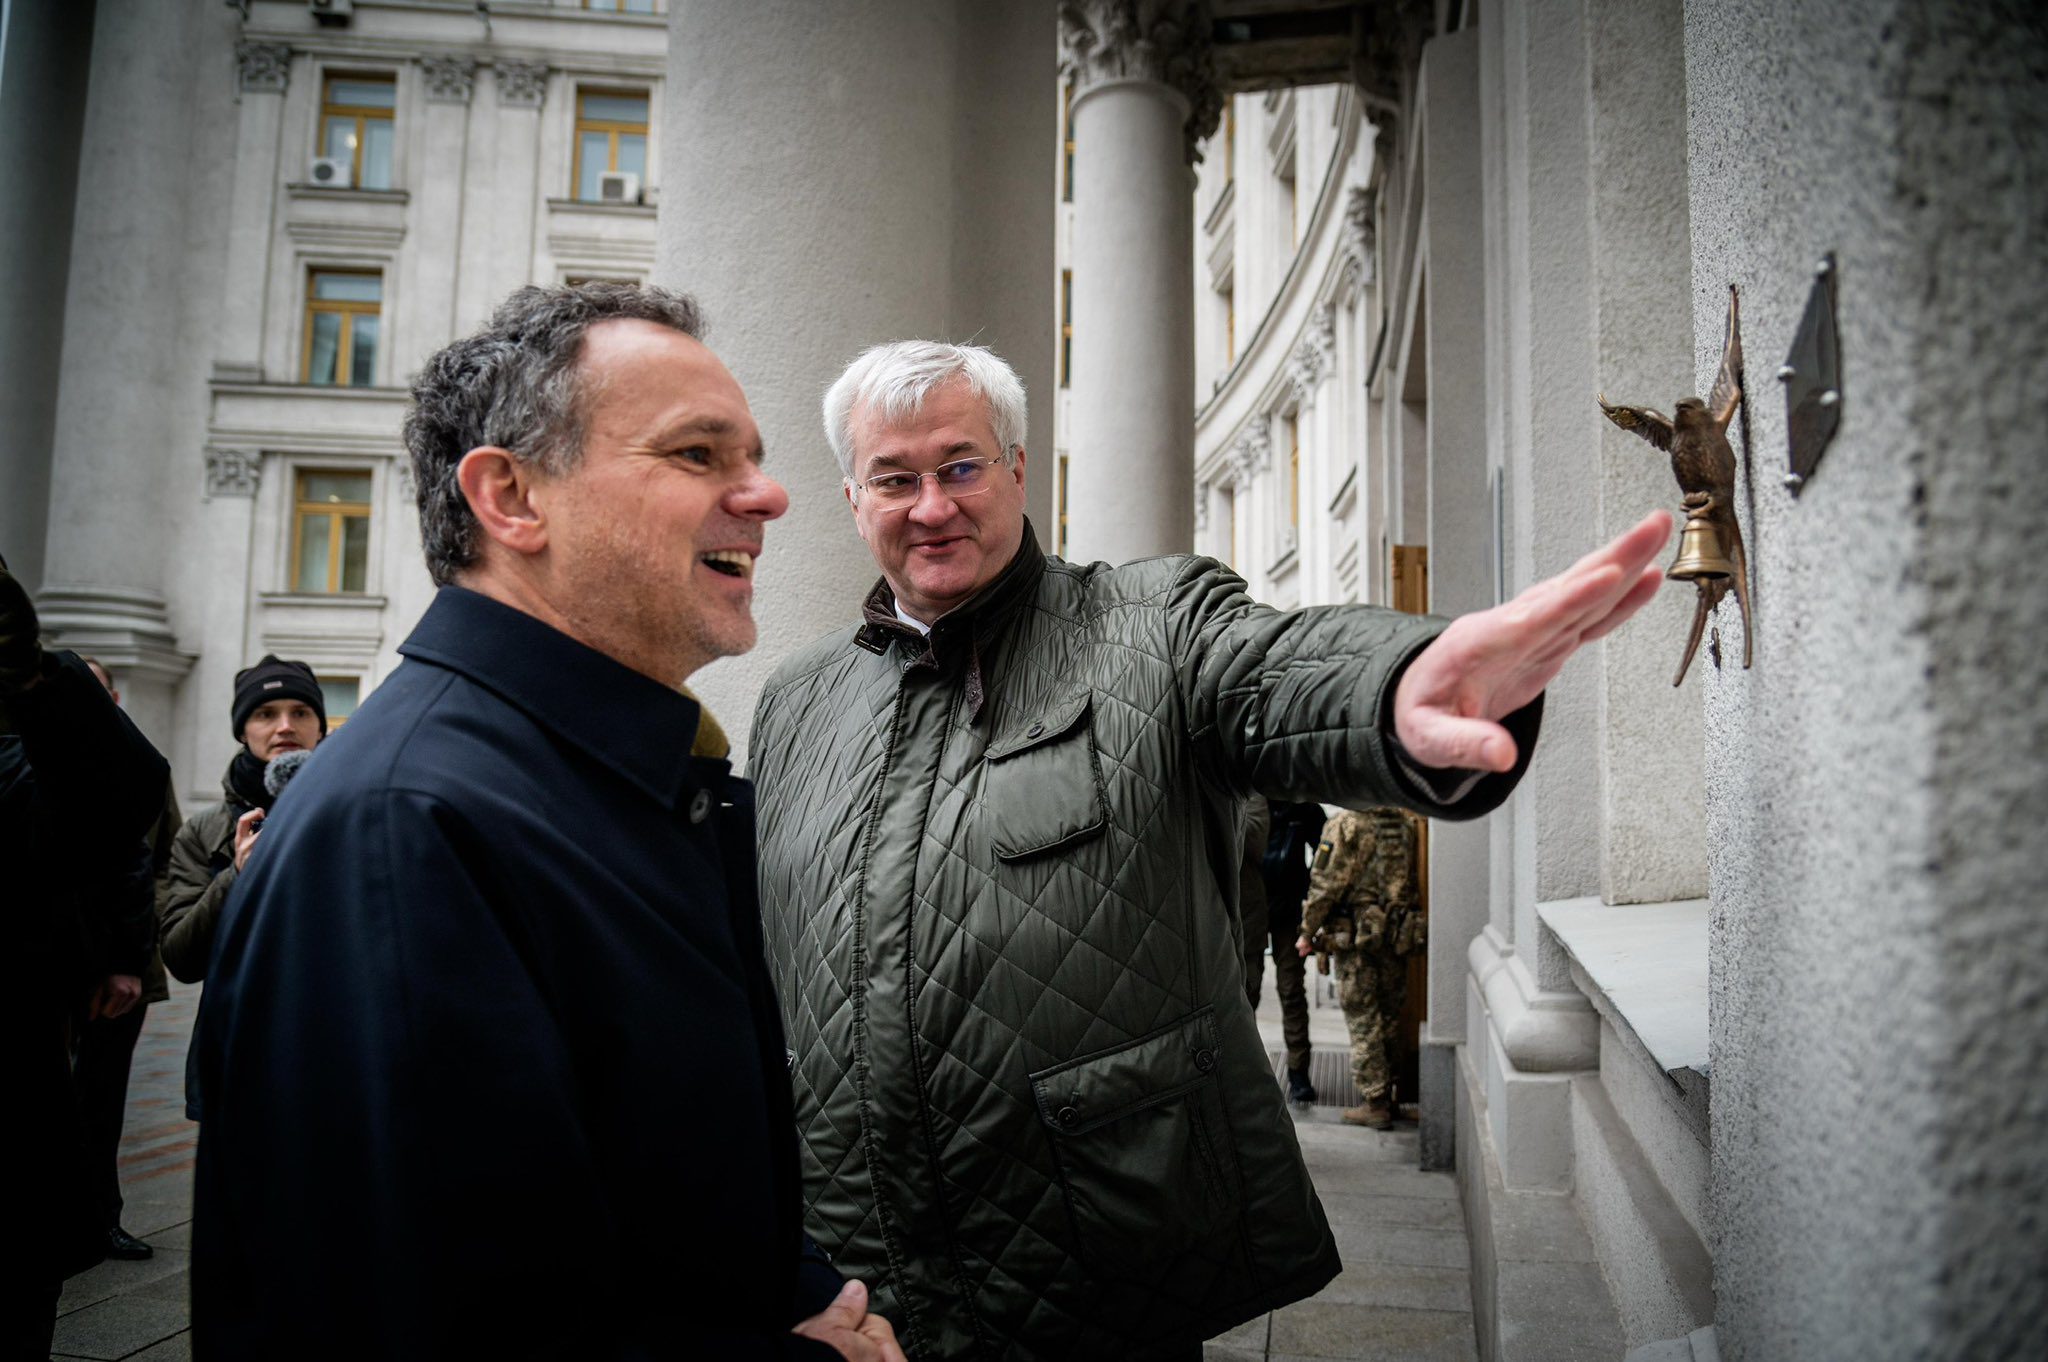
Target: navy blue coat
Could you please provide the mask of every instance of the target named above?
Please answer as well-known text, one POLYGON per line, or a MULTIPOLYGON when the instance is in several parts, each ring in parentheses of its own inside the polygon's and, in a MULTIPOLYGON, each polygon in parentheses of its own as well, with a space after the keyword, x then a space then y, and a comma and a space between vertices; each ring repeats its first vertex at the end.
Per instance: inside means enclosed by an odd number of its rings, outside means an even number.
POLYGON ((406 661, 320 750, 277 804, 227 907, 200 1013, 200 1072, 208 1106, 198 1156, 193 1275, 194 1345, 204 1358, 512 1356, 651 1359, 837 1356, 786 1331, 839 1284, 803 1239, 786 1049, 763 958, 754 888, 752 787, 722 762, 691 758, 696 704, 530 617, 470 591, 443 589, 404 647, 406 661))

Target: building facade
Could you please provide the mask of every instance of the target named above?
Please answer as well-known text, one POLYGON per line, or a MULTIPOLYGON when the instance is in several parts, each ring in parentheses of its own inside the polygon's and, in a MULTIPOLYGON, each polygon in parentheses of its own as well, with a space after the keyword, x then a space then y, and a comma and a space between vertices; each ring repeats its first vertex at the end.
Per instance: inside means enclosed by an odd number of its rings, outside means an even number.
POLYGON ((560 2, 98 0, 84 59, 76 6, 13 4, 0 63, 0 146, 14 185, 1 221, 10 429, 0 522, 59 639, 102 655, 198 800, 232 747, 221 720, 233 671, 267 649, 312 660, 344 702, 376 683, 427 596, 397 444, 405 375, 519 282, 642 277, 697 292, 794 498, 761 563, 761 648, 707 669, 700 688, 742 744, 759 679, 793 648, 853 619, 872 573, 818 427, 818 396, 862 346, 908 335, 988 342, 1020 368, 1031 395, 1030 512, 1045 541, 1080 561, 1199 549, 1228 560, 1275 605, 1358 600, 1453 614, 1494 606, 1679 496, 1667 458, 1601 418, 1595 395, 1664 408, 1712 382, 1731 285, 1741 297, 1746 391, 1733 434, 1755 599, 1753 639, 1727 603, 1682 686, 1671 682, 1694 606, 1681 584, 1573 661, 1550 689, 1541 752, 1511 806, 1483 824, 1434 827, 1422 1073, 1423 1159, 1459 1175, 1482 1357, 1699 1356, 1707 1325, 1727 1358, 2016 1357, 2048 1354, 2048 1114, 2048 863, 2034 846, 2048 810, 2048 604, 2022 559, 2048 495, 2033 466, 2048 394, 2046 35, 2017 1, 1481 0, 702 0, 658 16, 560 2), (1836 323, 1833 442, 1795 484, 1787 460, 1807 429, 1794 353, 1813 308, 1836 323))
POLYGON ((268 651, 312 663, 337 721, 398 662, 395 650, 430 598, 400 434, 409 378, 432 351, 476 326, 517 285, 592 279, 647 280, 654 262, 667 27, 650 0, 473 5, 367 0, 348 4, 101 1, 89 26, 58 364, 46 444, 10 450, 9 486, 47 487, 46 545, 30 571, 50 631, 111 665, 138 721, 171 756, 183 798, 206 803, 234 743, 223 720, 235 670, 268 651))

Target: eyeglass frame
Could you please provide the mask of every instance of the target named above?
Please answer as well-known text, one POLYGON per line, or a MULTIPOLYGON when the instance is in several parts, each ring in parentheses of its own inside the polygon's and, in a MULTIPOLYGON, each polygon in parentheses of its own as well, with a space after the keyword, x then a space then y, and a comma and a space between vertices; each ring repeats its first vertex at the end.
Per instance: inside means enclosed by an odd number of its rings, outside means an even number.
POLYGON ((994 456, 975 456, 947 460, 934 470, 922 471, 901 468, 860 478, 849 478, 845 480, 849 488, 876 499, 877 510, 907 510, 915 506, 921 498, 924 481, 929 478, 945 497, 956 501, 984 494, 994 486, 993 478, 984 486, 965 492, 954 492, 939 481, 939 473, 949 467, 970 463, 1014 467, 1016 455, 1022 452, 1021 446, 1011 445, 1004 452, 994 456), (896 503, 881 502, 878 494, 869 484, 876 478, 893 477, 912 476, 918 478, 916 489, 906 500, 896 503))

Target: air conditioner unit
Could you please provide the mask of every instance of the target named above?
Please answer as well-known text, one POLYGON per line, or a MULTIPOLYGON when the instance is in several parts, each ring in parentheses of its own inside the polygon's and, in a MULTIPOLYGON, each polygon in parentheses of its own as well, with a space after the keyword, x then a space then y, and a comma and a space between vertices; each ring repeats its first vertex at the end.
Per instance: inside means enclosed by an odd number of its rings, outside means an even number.
POLYGON ((324 25, 346 25, 352 16, 353 0, 308 0, 308 8, 315 20, 324 25))
POLYGON ((632 172, 608 171, 600 174, 598 200, 603 203, 614 204, 638 204, 641 198, 640 176, 632 172))
POLYGON ((345 157, 317 157, 312 159, 308 174, 308 183, 316 187, 345 189, 352 187, 352 161, 345 157))

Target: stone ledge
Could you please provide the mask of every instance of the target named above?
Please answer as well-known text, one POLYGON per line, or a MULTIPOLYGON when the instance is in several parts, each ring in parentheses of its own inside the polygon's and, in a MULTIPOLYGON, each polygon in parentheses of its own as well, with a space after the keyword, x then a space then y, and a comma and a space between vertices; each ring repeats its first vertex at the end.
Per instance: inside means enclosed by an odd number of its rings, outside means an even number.
POLYGON ((1596 1007, 1641 1044, 1659 1068, 1676 1077, 1688 1069, 1701 1076, 1709 1071, 1708 1000, 1708 901, 1703 899, 1656 904, 1606 905, 1594 897, 1538 904, 1537 916, 1573 960, 1596 1007))

